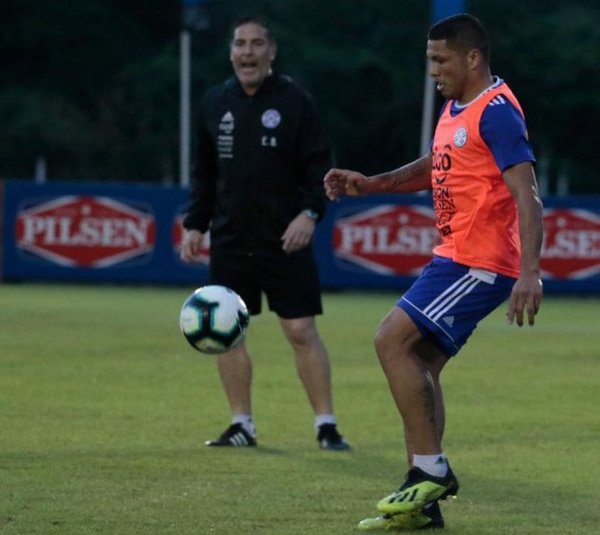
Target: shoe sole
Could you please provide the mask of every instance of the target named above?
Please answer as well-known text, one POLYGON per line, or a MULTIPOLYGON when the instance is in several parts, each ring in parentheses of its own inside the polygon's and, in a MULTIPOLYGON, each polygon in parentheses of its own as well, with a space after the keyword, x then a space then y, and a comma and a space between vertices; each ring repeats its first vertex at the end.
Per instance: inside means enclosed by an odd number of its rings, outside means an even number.
POLYGON ((417 484, 405 490, 400 494, 395 493, 381 500, 377 504, 377 509, 381 512, 393 515, 403 513, 411 513, 421 511, 426 504, 436 500, 445 500, 450 497, 454 497, 458 491, 459 487, 458 482, 455 480, 450 483, 448 487, 443 487, 432 482, 425 481, 417 484), (425 483, 433 486, 429 491, 425 491, 422 496, 419 496, 419 486, 423 486, 425 483))
POLYGON ((402 530, 442 529, 444 526, 443 519, 441 522, 432 520, 431 518, 420 512, 414 512, 412 513, 400 513, 395 515, 387 514, 374 518, 368 518, 363 520, 358 524, 357 529, 361 531, 379 531, 402 530))

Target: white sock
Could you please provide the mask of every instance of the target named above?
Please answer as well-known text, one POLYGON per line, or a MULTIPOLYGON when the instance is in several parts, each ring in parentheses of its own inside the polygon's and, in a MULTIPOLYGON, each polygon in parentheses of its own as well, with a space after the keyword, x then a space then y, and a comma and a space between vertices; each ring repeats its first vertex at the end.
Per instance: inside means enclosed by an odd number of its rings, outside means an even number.
POLYGON ((435 455, 413 455, 413 466, 417 467, 429 474, 436 477, 444 477, 448 471, 448 465, 445 454, 443 452, 435 455))
POLYGON ((315 416, 315 430, 318 431, 319 427, 324 424, 331 424, 335 425, 338 423, 334 414, 320 414, 315 416))
POLYGON ((252 415, 244 414, 239 414, 232 417, 232 424, 241 424, 244 430, 253 437, 256 437, 256 430, 255 426, 253 422, 252 415))

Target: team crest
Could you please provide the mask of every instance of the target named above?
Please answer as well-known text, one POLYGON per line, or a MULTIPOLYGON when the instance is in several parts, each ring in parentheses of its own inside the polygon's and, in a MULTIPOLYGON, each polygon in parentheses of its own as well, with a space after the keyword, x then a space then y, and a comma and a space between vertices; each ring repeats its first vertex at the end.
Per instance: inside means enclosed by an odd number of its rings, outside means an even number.
POLYGON ((467 129, 463 127, 459 128, 458 128, 454 135, 453 141, 454 141, 455 146, 460 147, 462 147, 466 144, 467 140, 467 129))
POLYGON ((277 110, 273 109, 268 109, 263 113, 261 118, 262 124, 265 128, 272 129, 276 128, 280 124, 281 120, 281 115, 277 110))

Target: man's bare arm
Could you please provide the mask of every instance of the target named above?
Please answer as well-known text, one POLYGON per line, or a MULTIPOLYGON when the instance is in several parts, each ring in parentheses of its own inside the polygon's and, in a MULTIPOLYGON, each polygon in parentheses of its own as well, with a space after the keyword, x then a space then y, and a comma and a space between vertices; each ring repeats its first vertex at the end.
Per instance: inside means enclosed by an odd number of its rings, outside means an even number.
POLYGON ((513 322, 515 318, 519 326, 523 326, 523 316, 526 311, 529 325, 533 325, 542 299, 542 284, 540 278, 540 259, 543 235, 543 208, 537 185, 533 166, 528 161, 514 166, 503 173, 504 180, 516 201, 519 218, 519 229, 521 245, 521 259, 520 276, 513 288, 507 313, 509 323, 513 322))
POLYGON ((368 193, 413 193, 431 188, 431 153, 416 160, 397 169, 371 177, 369 179, 368 193))
POLYGON ((343 196, 360 196, 381 193, 411 193, 431 188, 431 153, 423 157, 392 171, 368 177, 354 171, 342 169, 332 169, 324 176, 324 182, 326 193, 331 200, 335 200, 343 196))

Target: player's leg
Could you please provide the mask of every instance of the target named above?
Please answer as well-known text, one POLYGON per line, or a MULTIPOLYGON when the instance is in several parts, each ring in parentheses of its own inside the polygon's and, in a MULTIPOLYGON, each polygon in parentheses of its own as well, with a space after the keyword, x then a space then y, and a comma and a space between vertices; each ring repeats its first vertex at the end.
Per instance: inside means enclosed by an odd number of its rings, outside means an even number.
MULTIPOLYGON (((435 431, 441 446, 445 427, 445 408, 443 392, 440 380, 440 375, 442 370, 449 360, 436 343, 430 340, 422 340, 416 344, 415 349, 428 373, 433 388, 435 431)), ((413 458, 417 450, 415 450, 414 442, 409 431, 405 430, 405 442, 407 450, 407 458, 409 467, 413 467, 413 458)))
POLYGON ((252 374, 252 364, 245 343, 244 343, 222 354, 217 357, 217 362, 219 374, 226 396, 228 400, 232 415, 252 414, 251 392, 252 374))
POLYGON ((317 434, 317 440, 321 449, 336 450, 349 450, 349 445, 342 435, 337 431, 337 422, 333 408, 330 363, 327 351, 318 333, 314 316, 289 319, 279 317, 282 329, 294 352, 297 371, 315 415, 315 427, 317 434))
POLYGON ((330 362, 328 353, 317 329, 315 316, 322 313, 321 293, 315 259, 310 249, 305 249, 291 254, 284 253, 265 255, 261 271, 261 285, 266 294, 269 306, 279 316, 282 329, 293 350, 298 374, 306 392, 315 416, 315 425, 319 446, 324 449, 343 450, 350 448, 337 429, 337 424, 333 409, 330 362))
POLYGON ((312 408, 315 414, 333 414, 333 406, 331 388, 331 374, 329 358, 325 347, 318 333, 314 316, 290 319, 280 318, 282 329, 294 352, 296 366, 299 377, 303 385, 312 408))
MULTIPOLYGON (((231 410, 231 424, 218 439, 206 441, 207 446, 256 446, 256 431, 252 417, 252 402, 251 398, 252 378, 252 362, 245 343, 217 357, 217 366, 221 382, 231 410)), ((210 275, 210 283, 222 285, 230 288, 240 295, 246 304, 251 315, 255 315, 261 313, 261 299, 260 288, 253 278, 251 266, 247 258, 221 251, 212 250, 211 254, 210 275)))
POLYGON ((391 529, 415 529, 423 527, 443 527, 443 518, 436 501, 448 494, 455 493, 458 488, 458 484, 446 461, 442 448, 441 440, 443 433, 445 414, 442 392, 439 377, 447 359, 443 352, 431 341, 424 339, 420 330, 408 314, 401 307, 396 307, 389 312, 380 325, 375 338, 376 351, 389 385, 390 390, 403 421, 406 450, 410 468, 403 484, 395 491, 378 502, 377 507, 384 515, 363 520, 359 525, 360 530, 391 529))
MULTIPOLYGON (((426 505, 445 495, 456 492, 458 483, 447 463, 441 443, 445 421, 443 398, 439 376, 448 359, 456 350, 451 335, 446 330, 443 342, 428 323, 424 323, 419 305, 426 310, 430 304, 441 301, 440 297, 464 272, 453 273, 448 277, 440 277, 440 271, 431 263, 398 304, 383 320, 376 336, 376 349, 395 401, 403 420, 409 468, 405 481, 398 490, 378 502, 379 511, 393 514, 419 511, 426 505)), ((457 295, 452 294, 451 303, 457 295)))
MULTIPOLYGON (((448 359, 457 353, 466 342, 478 323, 509 296, 514 280, 494 273, 457 264, 448 259, 435 257, 408 291, 396 305, 407 314, 393 314, 389 324, 382 327, 392 327, 387 334, 395 333, 393 326, 402 324, 409 330, 399 337, 417 340, 410 346, 417 363, 411 360, 405 369, 421 372, 421 389, 425 383, 424 399, 435 402, 424 412, 436 422, 425 434, 419 432, 423 427, 411 425, 413 414, 406 430, 406 443, 411 467, 404 482, 399 489, 376 504, 383 515, 366 519, 359 524, 359 530, 410 529, 436 527, 443 527, 444 523, 437 500, 457 493, 458 483, 444 456, 424 454, 421 449, 424 443, 434 444, 433 433, 437 433, 440 453, 445 421, 443 394, 439 379, 440 373, 448 359), (422 335, 421 339, 415 333, 414 326, 422 335), (405 316, 410 316, 411 326, 405 316)), ((384 335, 383 340, 378 342, 382 348, 382 367, 393 370, 394 355, 384 335)), ((395 376, 392 370, 389 378, 395 384, 395 376)))
POLYGON ((387 379, 390 390, 402 418, 407 438, 410 442, 410 449, 422 455, 432 455, 442 452, 440 438, 436 425, 436 404, 435 397, 436 385, 427 365, 416 348, 422 337, 421 332, 404 310, 394 307, 382 321, 376 335, 375 344, 378 357, 387 379))

